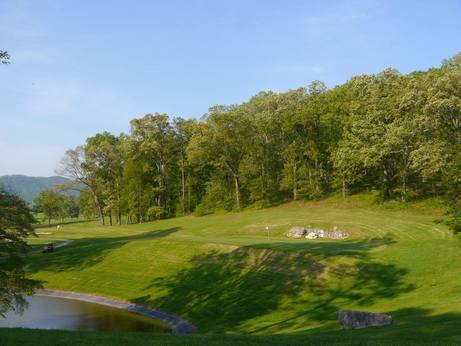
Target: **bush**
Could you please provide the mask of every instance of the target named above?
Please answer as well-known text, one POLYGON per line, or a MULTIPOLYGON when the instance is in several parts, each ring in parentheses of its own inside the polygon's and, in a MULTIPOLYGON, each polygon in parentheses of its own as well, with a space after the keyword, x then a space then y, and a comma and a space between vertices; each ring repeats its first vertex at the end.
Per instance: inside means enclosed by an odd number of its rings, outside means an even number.
POLYGON ((153 206, 149 208, 147 212, 147 216, 149 220, 156 220, 161 219, 164 215, 164 208, 157 206, 153 206))

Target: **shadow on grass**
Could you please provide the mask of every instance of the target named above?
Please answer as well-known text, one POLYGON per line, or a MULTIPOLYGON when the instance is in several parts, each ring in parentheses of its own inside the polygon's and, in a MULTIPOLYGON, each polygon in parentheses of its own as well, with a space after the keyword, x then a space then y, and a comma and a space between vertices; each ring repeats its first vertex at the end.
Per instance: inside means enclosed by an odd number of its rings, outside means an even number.
POLYGON ((36 272, 41 270, 50 271, 58 271, 73 270, 81 268, 90 267, 102 261, 106 254, 117 248, 119 248, 132 241, 143 240, 149 240, 166 237, 180 230, 179 226, 167 229, 147 232, 130 236, 93 238, 87 238, 75 241, 65 247, 57 248, 54 253, 42 254, 34 254, 30 256, 27 267, 28 271, 36 272))
POLYGON ((357 258, 367 256, 369 251, 375 250, 382 247, 389 246, 396 243, 389 234, 387 234, 380 238, 374 238, 363 241, 321 241, 319 240, 307 242, 303 241, 297 242, 274 242, 251 245, 252 248, 263 249, 268 249, 280 251, 287 251, 308 252, 311 254, 318 254, 326 257, 331 256, 345 256, 357 258))
MULTIPOLYGON (((338 310, 352 306, 366 307, 381 299, 389 299, 411 291, 414 287, 404 281, 407 269, 374 261, 369 253, 384 246, 390 246, 395 242, 389 235, 382 238, 363 241, 330 241, 306 243, 284 242, 254 244, 226 252, 211 250, 191 258, 188 266, 171 275, 155 279, 145 288, 146 294, 131 300, 137 303, 176 313, 189 319, 199 327, 199 332, 209 332, 218 333, 241 330, 257 334, 276 333, 288 330, 307 330, 312 321, 331 327, 335 322, 338 310), (257 323, 249 320, 261 317, 277 311, 266 323, 260 318, 257 323)), ((92 266, 100 262, 111 251, 133 241, 167 237, 180 229, 176 227, 163 230, 121 237, 85 239, 78 240, 52 254, 30 256, 29 271, 57 271, 74 270, 92 266)))
POLYGON ((303 336, 308 340, 321 340, 324 342, 332 342, 339 343, 340 341, 344 344, 377 345, 401 344, 436 345, 461 344, 461 335, 459 331, 461 327, 461 314, 457 313, 450 313, 434 314, 431 309, 421 308, 405 308, 386 312, 393 317, 393 322, 391 326, 379 327, 355 330, 333 330, 325 331, 325 328, 316 328, 308 330, 303 336))
MULTIPOLYGON (((244 325, 246 321, 271 313, 288 301, 290 306, 302 306, 302 313, 289 313, 290 318, 280 316, 280 322, 267 324, 249 332, 258 333, 276 333, 284 330, 295 329, 312 321, 334 321, 338 310, 343 306, 353 305, 366 306, 377 300, 391 298, 410 291, 415 287, 404 283, 404 277, 408 271, 391 264, 385 264, 372 261, 368 252, 377 247, 392 243, 390 237, 379 240, 375 239, 364 242, 348 242, 345 249, 334 254, 339 243, 327 242, 316 244, 317 248, 286 252, 283 244, 259 244, 240 248, 228 253, 213 251, 198 255, 191 259, 189 267, 181 270, 174 275, 153 280, 145 289, 165 293, 160 297, 147 294, 132 300, 139 304, 154 306, 163 310, 174 312, 189 319, 199 327, 199 332, 221 333, 231 330, 239 330, 239 326, 248 331, 244 325)), ((293 250, 293 244, 288 244, 289 250, 293 250)))

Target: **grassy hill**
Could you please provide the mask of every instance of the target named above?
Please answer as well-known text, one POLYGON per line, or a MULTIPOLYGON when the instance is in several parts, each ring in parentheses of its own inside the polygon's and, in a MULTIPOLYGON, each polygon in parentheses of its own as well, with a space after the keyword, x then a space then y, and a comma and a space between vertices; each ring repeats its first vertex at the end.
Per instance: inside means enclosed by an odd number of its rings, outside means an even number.
MULTIPOLYGON (((267 344, 302 343, 308 340, 316 343, 353 342, 401 343, 406 342, 461 343, 458 331, 461 326, 461 242, 440 220, 443 215, 435 203, 425 203, 376 205, 369 194, 346 198, 332 198, 317 202, 296 202, 274 208, 200 217, 191 216, 137 225, 104 227, 94 223, 66 225, 59 233, 53 228, 48 230, 51 234, 30 240, 32 244, 63 239, 75 239, 73 243, 50 255, 30 254, 28 269, 32 277, 44 281, 45 287, 91 293, 123 299, 176 313, 196 324, 199 334, 254 335, 246 341, 267 344), (357 309, 391 314, 394 318, 393 326, 364 330, 342 331, 335 320, 340 309, 357 309), (293 225, 328 227, 338 226, 351 234, 350 238, 341 241, 323 240, 287 239, 285 232, 293 225), (264 228, 270 226, 269 236, 264 228), (266 335, 280 335, 276 339, 266 335)), ((125 339, 140 344, 142 336, 130 333, 125 339)), ((223 343, 233 336, 210 336, 210 343, 217 338, 223 343)), ((185 342, 185 336, 169 339, 171 344, 185 342)), ((205 342, 199 336, 189 337, 192 344, 205 342)), ((93 338, 95 334, 78 333, 78 338, 93 338)), ((10 331, 10 336, 24 333, 10 331)), ((168 336, 156 336, 161 341, 168 336)))
MULTIPOLYGON (((0 177, 0 185, 7 191, 15 194, 30 203, 33 202, 34 198, 43 190, 52 188, 56 185, 70 182, 70 180, 66 178, 60 176, 44 177, 35 177, 20 175, 5 175, 0 177)), ((77 195, 77 192, 68 192, 73 195, 77 195)))

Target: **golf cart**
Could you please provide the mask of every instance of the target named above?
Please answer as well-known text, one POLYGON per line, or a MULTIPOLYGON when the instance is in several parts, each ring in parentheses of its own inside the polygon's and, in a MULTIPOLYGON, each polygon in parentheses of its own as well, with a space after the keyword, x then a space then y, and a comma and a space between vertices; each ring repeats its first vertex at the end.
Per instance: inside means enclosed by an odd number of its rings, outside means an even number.
POLYGON ((43 247, 42 252, 43 253, 49 253, 54 251, 54 245, 52 243, 48 243, 43 247))

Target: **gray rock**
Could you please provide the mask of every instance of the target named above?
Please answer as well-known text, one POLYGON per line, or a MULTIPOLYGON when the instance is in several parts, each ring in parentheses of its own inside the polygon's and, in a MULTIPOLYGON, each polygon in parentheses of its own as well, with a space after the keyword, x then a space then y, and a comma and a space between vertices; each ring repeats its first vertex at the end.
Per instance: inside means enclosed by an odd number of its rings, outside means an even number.
POLYGON ((316 239, 318 238, 318 234, 314 232, 310 232, 305 236, 307 240, 308 239, 312 239, 310 240, 316 239))
POLYGON ((312 240, 319 238, 325 238, 336 239, 338 240, 347 238, 349 235, 348 233, 335 227, 332 231, 328 231, 323 229, 317 228, 306 228, 297 226, 292 228, 287 232, 287 236, 293 238, 304 238, 312 240))
POLYGON ((322 238, 327 237, 327 233, 329 233, 322 229, 315 229, 314 231, 317 235, 318 237, 322 238))
POLYGON ((309 239, 312 239, 321 238, 325 237, 326 231, 322 229, 313 228, 309 228, 305 230, 308 235, 311 235, 309 239), (314 236, 315 234, 315 238, 314 236))
POLYGON ((305 236, 307 232, 305 228, 303 227, 294 227, 289 230, 288 229, 287 236, 289 237, 296 238, 300 238, 305 236))
POLYGON ((335 239, 344 239, 348 237, 349 235, 348 233, 342 230, 337 229, 329 232, 328 233, 328 238, 335 239))
POLYGON ((389 325, 392 323, 392 318, 390 315, 361 311, 343 310, 338 312, 338 321, 341 326, 345 329, 357 329, 362 328, 382 326, 389 325))

